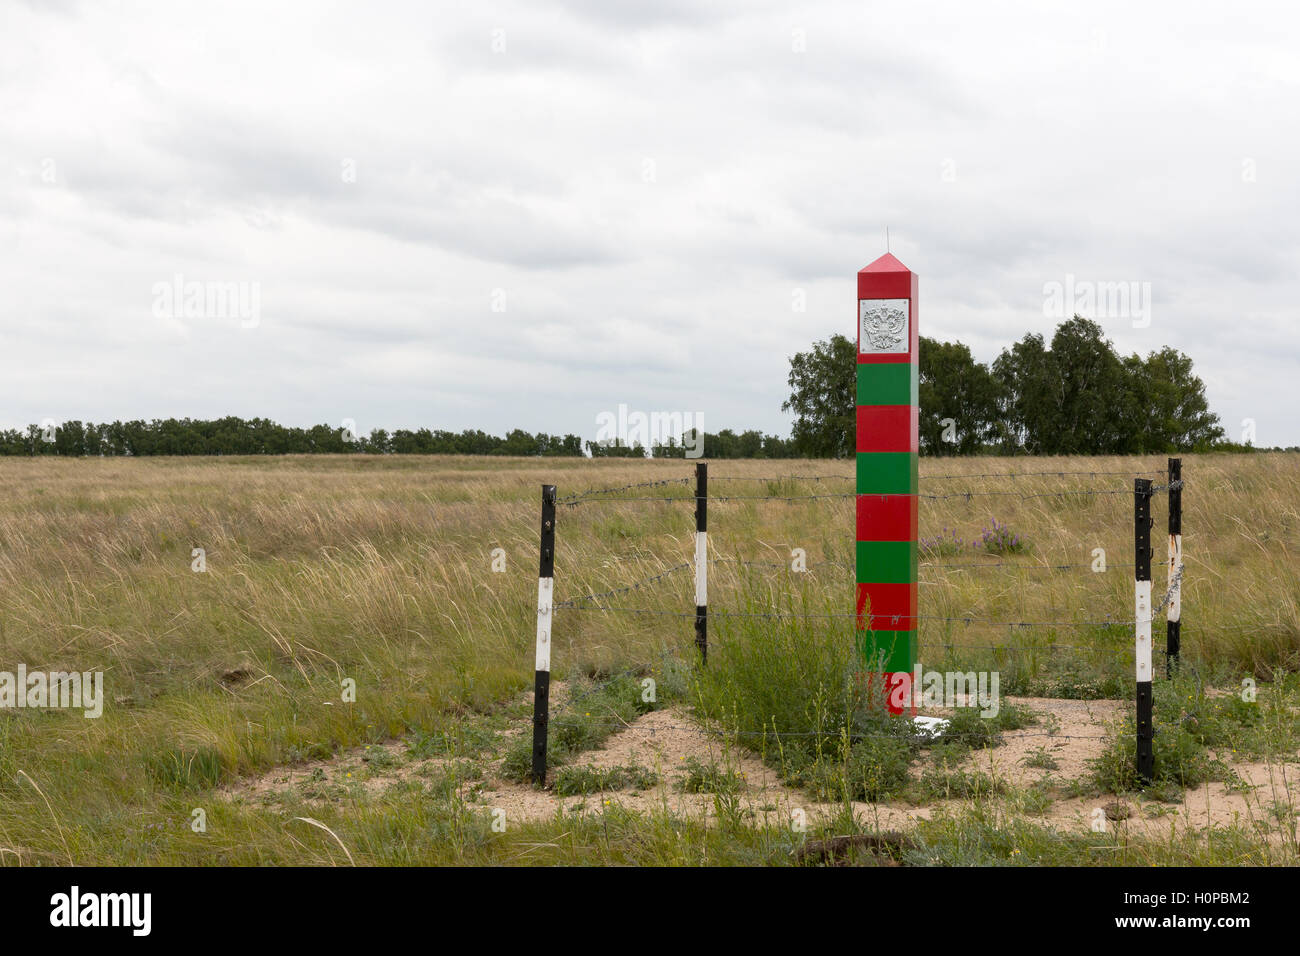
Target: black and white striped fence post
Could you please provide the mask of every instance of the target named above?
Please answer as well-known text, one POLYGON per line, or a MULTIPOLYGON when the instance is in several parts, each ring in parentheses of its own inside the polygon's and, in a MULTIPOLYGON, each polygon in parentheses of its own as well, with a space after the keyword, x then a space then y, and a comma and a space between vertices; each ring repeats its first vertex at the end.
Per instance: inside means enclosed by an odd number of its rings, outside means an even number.
POLYGON ((1181 578, 1183 570, 1183 559, 1181 521, 1182 514, 1181 499, 1181 458, 1168 458, 1169 503, 1168 524, 1169 539, 1168 550, 1168 579, 1171 590, 1166 618, 1166 653, 1167 677, 1172 678, 1179 664, 1181 637, 1181 578))
POLYGON ((1139 478, 1134 480, 1135 583, 1136 730, 1137 774, 1144 784, 1152 782, 1154 771, 1153 736, 1151 558, 1150 534, 1152 523, 1151 512, 1152 480, 1139 478))
POLYGON ((547 740, 548 732, 551 632, 553 605, 555 524, 556 506, 556 485, 543 485, 540 560, 538 594, 533 731, 532 774, 533 782, 539 786, 545 785, 547 766, 547 740))
POLYGON ((696 612, 695 623, 696 643, 700 653, 702 663, 707 661, 707 575, 708 557, 707 534, 707 463, 696 463, 696 499, 695 574, 696 612))

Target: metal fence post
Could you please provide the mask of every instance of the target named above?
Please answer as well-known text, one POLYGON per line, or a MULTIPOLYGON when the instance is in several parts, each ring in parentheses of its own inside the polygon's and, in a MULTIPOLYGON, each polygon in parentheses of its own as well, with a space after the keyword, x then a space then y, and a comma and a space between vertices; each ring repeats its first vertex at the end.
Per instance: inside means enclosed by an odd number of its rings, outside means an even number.
POLYGON ((702 663, 707 662, 707 570, 708 556, 707 533, 707 506, 708 500, 707 477, 707 463, 701 462, 696 464, 696 492, 695 583, 696 605, 695 625, 696 643, 700 653, 702 663))
POLYGON ((1151 565, 1152 551, 1150 544, 1151 517, 1151 479, 1134 479, 1135 629, 1136 689, 1136 772, 1144 785, 1152 782, 1154 771, 1153 738, 1151 565))
POLYGON ((533 731, 532 776, 534 783, 540 786, 545 784, 547 765, 547 742, 549 715, 550 652, 553 603, 556 496, 556 485, 543 485, 540 558, 538 593, 533 731))

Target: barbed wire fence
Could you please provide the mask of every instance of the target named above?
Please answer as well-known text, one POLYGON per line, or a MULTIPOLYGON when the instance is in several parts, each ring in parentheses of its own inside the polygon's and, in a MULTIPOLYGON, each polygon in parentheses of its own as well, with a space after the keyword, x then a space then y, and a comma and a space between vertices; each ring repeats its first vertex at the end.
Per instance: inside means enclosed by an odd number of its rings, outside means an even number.
MULTIPOLYGON (((1013 636, 1045 629, 1092 628, 1133 632, 1137 691, 1135 732, 1119 735, 1136 741, 1138 774, 1147 783, 1152 779, 1151 626, 1155 616, 1166 612, 1166 675, 1175 674, 1180 654, 1181 595, 1184 572, 1181 526, 1181 461, 1170 457, 1165 471, 1066 470, 922 476, 924 481, 1131 477, 1134 488, 1085 487, 1045 491, 965 490, 915 494, 918 499, 940 501, 998 498, 1038 499, 1134 495, 1134 561, 1123 563, 1031 563, 1001 560, 960 562, 917 561, 918 572, 967 573, 998 569, 1037 573, 1134 569, 1134 616, 1063 620, 994 620, 971 615, 892 615, 880 622, 869 612, 762 611, 709 608, 707 594, 708 568, 722 566, 774 570, 792 574, 856 571, 855 564, 842 561, 766 561, 708 556, 707 504, 742 501, 813 502, 860 497, 858 493, 814 490, 800 495, 788 491, 802 481, 815 485, 856 480, 855 475, 833 475, 711 476, 714 482, 768 484, 768 494, 709 494, 707 463, 697 463, 694 490, 690 478, 682 477, 591 489, 557 499, 554 485, 543 486, 541 570, 539 577, 538 627, 534 714, 533 779, 540 785, 545 783, 551 626, 554 612, 642 616, 693 621, 701 665, 708 661, 707 619, 786 620, 792 619, 853 620, 855 630, 885 621, 894 629, 916 628, 920 621, 949 626, 1004 628, 1013 636), (695 562, 683 561, 626 585, 559 601, 553 600, 555 512, 606 503, 695 503, 695 562), (1151 500, 1160 493, 1169 495, 1169 549, 1166 591, 1157 605, 1151 603, 1151 500), (626 605, 625 600, 693 567, 695 574, 696 605, 693 611, 626 605), (1166 484, 1155 484, 1150 476, 1166 477, 1166 484)), ((1097 644, 1061 644, 1054 639, 1026 647, 1013 644, 933 643, 945 652, 985 650, 997 653, 1078 651, 1099 652, 1097 644)), ((804 732, 778 732, 774 729, 726 728, 730 736, 804 736, 804 732)), ((585 696, 646 669, 644 664, 627 668, 583 692, 585 696)), ((718 729, 694 727, 695 732, 717 735, 718 729)), ((944 582, 917 580, 921 588, 944 582)), ((871 493, 872 498, 896 495, 871 493)))

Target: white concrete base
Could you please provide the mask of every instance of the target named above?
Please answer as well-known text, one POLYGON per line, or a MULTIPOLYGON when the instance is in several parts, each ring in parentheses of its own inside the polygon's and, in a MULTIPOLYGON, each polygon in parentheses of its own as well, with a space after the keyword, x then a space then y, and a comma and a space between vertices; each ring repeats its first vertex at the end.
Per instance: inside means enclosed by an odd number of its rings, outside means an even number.
POLYGON ((932 739, 942 734, 948 728, 949 720, 942 718, 927 716, 916 716, 913 720, 918 736, 932 739))

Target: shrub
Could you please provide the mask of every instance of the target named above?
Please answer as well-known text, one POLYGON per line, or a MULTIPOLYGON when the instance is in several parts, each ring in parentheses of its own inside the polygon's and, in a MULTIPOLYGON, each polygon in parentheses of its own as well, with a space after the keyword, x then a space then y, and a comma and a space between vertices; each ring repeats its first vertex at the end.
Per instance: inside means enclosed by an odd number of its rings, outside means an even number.
MULTIPOLYGON (((739 743, 759 752, 792 785, 803 787, 822 799, 877 800, 904 788, 909 765, 919 748, 911 722, 886 714, 863 676, 863 658, 839 630, 826 625, 826 612, 838 609, 796 605, 780 609, 804 613, 776 619, 735 617, 721 621, 708 665, 696 678, 697 712, 735 734, 739 743)), ((772 610, 753 601, 753 610, 772 610)))
POLYGON ((633 790, 644 790, 655 786, 660 778, 652 771, 637 765, 626 765, 606 768, 598 768, 586 766, 570 766, 559 768, 554 784, 555 793, 562 797, 628 789, 633 790))
POLYGON ((885 799, 902 791, 907 786, 910 763, 915 753, 915 747, 904 739, 893 737, 874 737, 861 739, 853 744, 843 773, 847 799, 873 801, 885 799))
POLYGON ((688 793, 734 794, 743 788, 744 782, 739 773, 721 768, 715 763, 704 764, 693 756, 687 759, 684 764, 686 775, 678 784, 678 789, 688 793))
MULTIPOLYGON (((548 723, 547 769, 561 765, 578 753, 598 747, 612 734, 642 714, 655 708, 657 704, 643 701, 640 681, 632 675, 622 674, 602 684, 590 685, 575 685, 571 698, 548 723)), ((507 750, 502 766, 502 773, 505 778, 519 782, 530 780, 532 765, 532 744, 531 733, 520 738, 507 750)))
POLYGON ((919 550, 925 557, 950 557, 961 553, 965 546, 955 529, 949 529, 945 527, 940 533, 928 538, 922 538, 918 543, 919 550))
POLYGON ((1005 784, 1000 779, 996 780, 981 771, 945 770, 928 770, 923 773, 918 786, 918 792, 923 799, 975 799, 1004 793, 1006 789, 1005 784))
MULTIPOLYGON (((1154 783, 1163 787, 1168 785, 1189 788, 1211 780, 1230 781, 1236 776, 1223 762, 1212 757, 1191 732, 1176 722, 1173 726, 1162 725, 1153 740, 1154 770, 1154 783)), ((1104 792, 1119 793, 1143 789, 1137 774, 1134 729, 1132 719, 1127 717, 1118 735, 1112 738, 1105 751, 1091 763, 1092 781, 1104 792)))
POLYGON ((1008 526, 993 519, 991 527, 986 527, 982 530, 981 537, 972 542, 972 547, 992 554, 1001 555, 1026 552, 1027 544, 1018 533, 1013 532, 1008 526))

